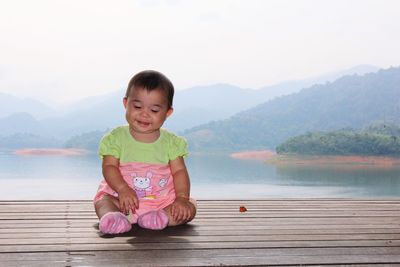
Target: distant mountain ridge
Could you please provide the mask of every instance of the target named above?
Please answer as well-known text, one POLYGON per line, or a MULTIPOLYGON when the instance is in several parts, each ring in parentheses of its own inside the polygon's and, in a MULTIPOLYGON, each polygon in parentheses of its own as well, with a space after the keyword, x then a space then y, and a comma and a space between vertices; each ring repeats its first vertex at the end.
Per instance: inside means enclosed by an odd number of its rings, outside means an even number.
POLYGON ((27 113, 34 117, 42 119, 46 117, 51 116, 55 111, 54 109, 36 100, 29 98, 19 98, 9 94, 1 93, 0 91, 0 119, 5 118, 12 115, 16 113, 27 113))
POLYGON ((266 86, 256 90, 252 89, 246 89, 226 84, 217 84, 210 86, 200 86, 178 91, 174 100, 174 105, 175 111, 173 116, 166 122, 165 126, 171 130, 179 132, 211 121, 226 119, 235 114, 253 107, 279 96, 288 95, 299 91, 304 88, 320 83, 331 82, 343 76, 357 74, 361 75, 378 71, 380 68, 370 65, 360 65, 343 71, 330 73, 315 77, 302 80, 288 81, 283 82, 270 86, 266 86))
POLYGON ((354 128, 363 127, 375 121, 387 121, 400 122, 400 68, 391 68, 362 76, 356 75, 346 76, 333 82, 322 85, 317 85, 304 89, 298 93, 280 97, 235 115, 228 119, 209 123, 188 130, 183 133, 188 139, 192 149, 197 150, 203 150, 214 149, 218 150, 271 149, 288 138, 310 131, 333 130, 349 127, 354 128))
MULTIPOLYGON (((44 105, 35 109, 9 109, 0 114, 0 137, 23 133, 27 133, 60 140, 67 140, 73 136, 78 136, 88 132, 105 130, 125 123, 122 99, 126 89, 123 89, 104 95, 87 98, 82 100, 65 110, 57 111, 50 109, 44 105)), ((202 124, 228 118, 239 112, 263 103, 275 97, 297 92, 308 85, 318 82, 325 82, 336 78, 340 74, 336 73, 305 80, 284 82, 276 85, 266 87, 256 90, 242 88, 226 84, 218 84, 207 86, 200 86, 182 90, 177 90, 174 101, 174 114, 167 120, 165 127, 173 131, 180 132, 202 124)), ((363 65, 352 68, 341 73, 362 73, 377 71, 377 67, 363 65)), ((6 107, 0 100, 0 107, 6 107)))

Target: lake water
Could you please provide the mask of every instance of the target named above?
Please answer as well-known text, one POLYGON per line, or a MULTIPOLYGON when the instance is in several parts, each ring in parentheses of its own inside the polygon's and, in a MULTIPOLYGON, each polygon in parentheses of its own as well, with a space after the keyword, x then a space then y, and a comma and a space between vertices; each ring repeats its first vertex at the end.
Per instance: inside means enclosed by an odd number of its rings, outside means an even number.
MULTIPOLYGON (((192 185, 192 194, 195 198, 202 199, 210 198, 217 199, 289 198, 317 197, 334 198, 338 197, 365 198, 400 197, 400 166, 382 168, 378 167, 362 167, 358 166, 342 168, 335 165, 329 166, 282 166, 268 165, 261 161, 235 159, 225 155, 192 155, 186 159, 192 185)), ((100 167, 101 163, 96 155, 72 156, 30 156, 16 155, 1 151, 0 156, 0 200, 35 199, 92 199, 102 176, 100 167)))

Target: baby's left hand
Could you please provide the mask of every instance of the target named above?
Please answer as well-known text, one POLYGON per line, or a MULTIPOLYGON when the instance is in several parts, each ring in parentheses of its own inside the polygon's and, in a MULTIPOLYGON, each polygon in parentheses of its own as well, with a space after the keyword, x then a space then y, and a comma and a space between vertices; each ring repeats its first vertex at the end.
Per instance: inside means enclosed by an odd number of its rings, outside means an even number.
POLYGON ((179 224, 185 223, 191 219, 193 215, 191 209, 191 202, 186 198, 181 197, 177 197, 171 207, 171 214, 175 222, 179 224))

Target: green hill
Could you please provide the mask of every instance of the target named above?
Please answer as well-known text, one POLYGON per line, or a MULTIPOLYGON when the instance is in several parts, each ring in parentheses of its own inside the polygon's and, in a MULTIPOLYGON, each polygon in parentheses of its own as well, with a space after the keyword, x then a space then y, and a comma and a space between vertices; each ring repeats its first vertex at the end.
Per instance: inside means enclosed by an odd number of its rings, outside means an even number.
POLYGON ((396 156, 400 155, 400 127, 386 123, 379 124, 375 124, 362 130, 346 130, 327 132, 319 132, 309 133, 291 138, 278 146, 277 146, 276 150, 278 154, 328 155, 353 155, 396 156))
POLYGON ((273 149, 279 144, 291 137, 314 131, 331 131, 346 128, 361 128, 377 121, 392 121, 396 123, 400 123, 400 68, 392 68, 361 76, 355 75, 342 77, 334 82, 321 85, 316 85, 289 96, 280 97, 233 116, 226 120, 216 121, 190 129, 183 133, 187 138, 192 150, 226 150, 231 151, 249 149, 273 149))
POLYGON ((67 148, 78 148, 85 149, 91 151, 97 151, 98 149, 99 143, 102 137, 109 131, 109 129, 105 131, 94 131, 86 133, 71 137, 65 144, 66 149, 67 148))

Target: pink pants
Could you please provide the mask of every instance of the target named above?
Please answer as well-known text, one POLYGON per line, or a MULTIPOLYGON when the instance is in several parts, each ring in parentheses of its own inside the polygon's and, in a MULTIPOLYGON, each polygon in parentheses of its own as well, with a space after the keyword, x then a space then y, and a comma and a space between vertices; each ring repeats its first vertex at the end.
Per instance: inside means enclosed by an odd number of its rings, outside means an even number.
MULTIPOLYGON (((134 162, 136 163, 129 163, 121 164, 119 168, 122 176, 125 181, 136 193, 139 199, 139 209, 136 210, 133 216, 133 221, 136 222, 137 217, 150 211, 155 210, 163 209, 172 204, 176 198, 173 180, 170 169, 169 164, 154 164, 140 163, 134 162)), ((105 196, 103 195, 110 195, 118 198, 118 194, 110 187, 104 179, 103 179, 99 186, 97 193, 94 198, 94 204, 105 196)))

